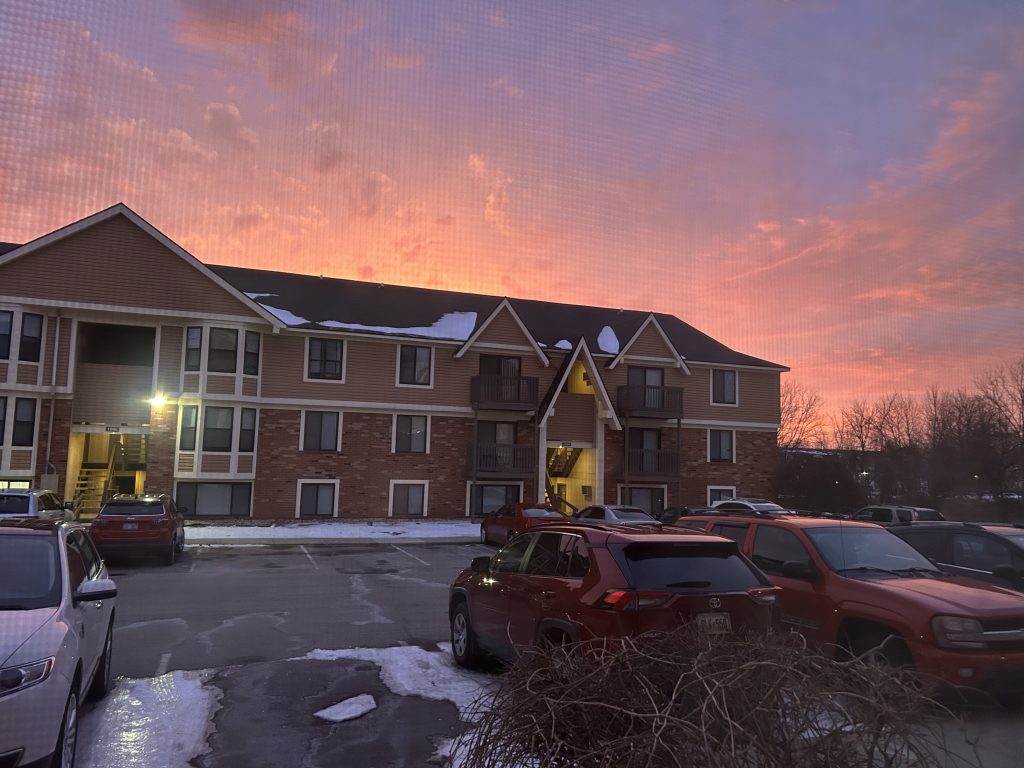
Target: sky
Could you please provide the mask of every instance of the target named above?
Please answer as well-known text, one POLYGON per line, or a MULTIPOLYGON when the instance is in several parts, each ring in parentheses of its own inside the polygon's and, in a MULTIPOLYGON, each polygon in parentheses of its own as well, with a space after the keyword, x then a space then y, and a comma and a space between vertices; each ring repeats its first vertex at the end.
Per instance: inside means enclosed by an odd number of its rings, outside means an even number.
POLYGON ((0 241, 23 242, 122 201, 204 262, 671 313, 736 349, 789 366, 788 378, 818 392, 832 411, 855 399, 969 386, 980 372, 1024 351, 1024 3, 977 0, 725 0, 660 2, 417 0, 78 0, 0 0, 0 241))

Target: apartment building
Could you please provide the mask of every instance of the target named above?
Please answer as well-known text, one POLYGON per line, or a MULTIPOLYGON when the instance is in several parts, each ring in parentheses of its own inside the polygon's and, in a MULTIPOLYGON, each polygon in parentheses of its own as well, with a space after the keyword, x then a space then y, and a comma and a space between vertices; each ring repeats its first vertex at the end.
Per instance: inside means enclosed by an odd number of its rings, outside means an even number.
POLYGON ((631 502, 652 510, 679 504, 704 504, 727 495, 767 495, 775 464, 781 366, 734 351, 671 315, 514 299, 203 264, 121 203, 25 244, 0 244, 0 486, 42 486, 78 500, 87 514, 115 492, 172 492, 191 515, 267 518, 465 517, 516 500, 558 499, 578 508, 594 503, 631 502))

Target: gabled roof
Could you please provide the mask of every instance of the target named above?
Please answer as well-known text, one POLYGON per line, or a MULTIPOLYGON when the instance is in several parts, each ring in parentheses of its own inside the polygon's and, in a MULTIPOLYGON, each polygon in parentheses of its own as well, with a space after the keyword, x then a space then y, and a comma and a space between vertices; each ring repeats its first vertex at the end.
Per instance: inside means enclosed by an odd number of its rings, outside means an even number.
POLYGON ((611 369, 617 367, 623 360, 627 352, 648 327, 653 327, 662 339, 674 360, 676 367, 681 368, 686 374, 690 372, 682 357, 668 338, 653 312, 647 318, 615 357, 607 366, 611 369))
POLYGON ((561 392, 576 361, 580 359, 590 375, 590 380, 596 395, 603 404, 612 421, 614 429, 621 430, 621 425, 608 392, 599 373, 598 367, 588 347, 585 339, 580 338, 576 344, 571 354, 566 355, 554 380, 548 390, 537 412, 536 424, 543 424, 550 414, 558 397, 561 392))
POLYGON ((6 250, 0 250, 0 267, 73 235, 95 225, 121 215, 219 287, 277 329, 285 325, 259 304, 253 301, 138 215, 121 202, 110 207, 53 231, 22 245, 6 250))
POLYGON ((502 311, 507 311, 520 329, 543 365, 547 367, 550 363, 549 359, 538 345, 533 335, 525 326, 507 298, 503 298, 502 300, 489 316, 481 323, 454 355, 457 359, 462 357, 477 340, 484 331, 502 311))
POLYGON ((8 252, 16 249, 20 247, 20 244, 0 242, 0 256, 8 252))

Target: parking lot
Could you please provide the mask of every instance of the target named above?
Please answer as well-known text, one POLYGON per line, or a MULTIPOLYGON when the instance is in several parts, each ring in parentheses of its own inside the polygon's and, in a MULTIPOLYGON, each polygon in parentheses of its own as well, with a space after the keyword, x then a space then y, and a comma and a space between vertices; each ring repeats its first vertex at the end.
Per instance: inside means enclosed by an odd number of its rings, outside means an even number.
MULTIPOLYGON (((149 753, 126 735, 124 717, 115 726, 104 722, 106 703, 84 713, 82 758, 87 767, 109 764, 156 767, 185 765, 192 749, 185 733, 161 746, 158 737, 161 717, 188 719, 201 744, 194 766, 335 766, 359 753, 361 766, 414 766, 440 764, 445 742, 468 728, 463 716, 473 700, 501 678, 498 674, 471 674, 454 667, 447 651, 448 628, 445 607, 449 580, 475 556, 495 551, 477 544, 373 544, 238 546, 189 546, 177 564, 167 567, 141 560, 113 560, 108 564, 119 588, 115 634, 115 674, 121 679, 112 698, 133 713, 140 739, 154 741, 149 753), (314 713, 345 699, 364 693, 374 696, 377 709, 347 724, 322 721, 314 713), (147 706, 157 714, 148 720, 147 706)), ((977 738, 986 766, 1018 766, 1014 734, 1022 721, 1019 713, 992 710, 970 714, 969 737, 977 738)), ((951 723, 950 735, 962 740, 959 726, 951 723)))

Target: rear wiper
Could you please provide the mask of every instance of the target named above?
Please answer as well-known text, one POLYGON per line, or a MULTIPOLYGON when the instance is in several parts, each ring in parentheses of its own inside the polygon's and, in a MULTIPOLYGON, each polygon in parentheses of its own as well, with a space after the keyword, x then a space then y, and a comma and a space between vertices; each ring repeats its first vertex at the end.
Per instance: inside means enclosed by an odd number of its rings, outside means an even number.
POLYGON ((712 583, 709 581, 682 581, 678 582, 670 583, 665 586, 668 588, 700 588, 709 587, 712 583))
POLYGON ((860 565, 841 569, 837 569, 836 573, 857 572, 876 572, 901 577, 901 574, 895 571, 874 566, 860 565))

